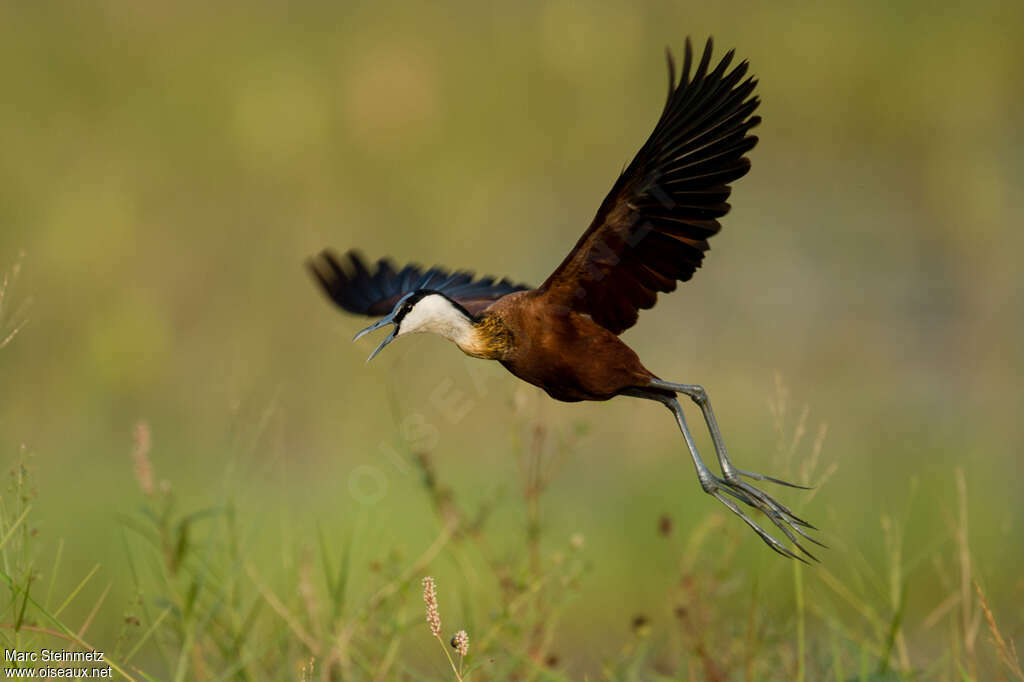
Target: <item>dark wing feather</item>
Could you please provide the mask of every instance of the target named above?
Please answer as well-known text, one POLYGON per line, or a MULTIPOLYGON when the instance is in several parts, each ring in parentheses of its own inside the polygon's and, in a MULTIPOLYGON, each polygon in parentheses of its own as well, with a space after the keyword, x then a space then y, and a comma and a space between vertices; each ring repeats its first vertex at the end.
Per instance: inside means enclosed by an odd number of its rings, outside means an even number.
POLYGON ((753 114, 760 101, 752 94, 757 81, 745 76, 749 65, 744 61, 728 72, 734 54, 731 50, 710 72, 712 43, 710 38, 692 77, 693 52, 687 39, 683 68, 678 83, 672 58, 669 52, 669 96, 654 131, 609 192, 592 223, 569 254, 540 289, 553 305, 590 315, 593 320, 617 334, 635 324, 640 309, 652 308, 658 292, 674 291, 677 280, 688 281, 699 266, 708 247, 707 239, 720 230, 718 219, 728 212, 729 183, 747 174, 751 163, 743 156, 758 140, 747 132, 761 121, 753 114))
POLYGON ((436 266, 425 270, 418 265, 410 264, 398 271, 388 259, 382 259, 369 269, 360 254, 352 249, 340 258, 330 250, 325 250, 307 262, 308 268, 333 302, 350 313, 372 316, 385 316, 405 294, 422 289, 430 289, 444 294, 464 307, 474 316, 494 301, 509 293, 530 288, 521 284, 515 284, 507 279, 497 281, 492 277, 474 278, 473 273, 468 271, 451 272, 436 266))

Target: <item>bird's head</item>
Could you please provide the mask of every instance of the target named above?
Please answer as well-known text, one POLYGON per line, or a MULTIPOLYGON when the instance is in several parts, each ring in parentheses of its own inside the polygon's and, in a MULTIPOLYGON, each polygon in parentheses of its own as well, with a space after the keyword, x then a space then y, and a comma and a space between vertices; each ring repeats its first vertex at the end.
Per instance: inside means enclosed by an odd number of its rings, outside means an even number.
POLYGON ((377 347, 368 358, 368 363, 387 345, 399 336, 412 333, 427 332, 438 334, 446 337, 460 345, 472 333, 473 325, 472 317, 463 306, 439 292, 426 289, 411 292, 400 299, 388 315, 357 333, 353 341, 390 323, 394 325, 394 329, 377 347))

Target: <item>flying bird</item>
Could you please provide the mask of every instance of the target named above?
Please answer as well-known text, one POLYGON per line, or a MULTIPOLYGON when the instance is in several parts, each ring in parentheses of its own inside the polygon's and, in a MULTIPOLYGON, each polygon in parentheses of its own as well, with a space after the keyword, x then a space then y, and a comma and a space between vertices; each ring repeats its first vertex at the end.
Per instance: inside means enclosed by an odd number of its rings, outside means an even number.
POLYGON ((392 324, 392 329, 367 359, 367 363, 398 336, 427 332, 445 336, 469 356, 498 361, 514 375, 561 401, 604 401, 620 395, 660 402, 672 412, 694 463, 700 487, 745 521, 769 547, 783 555, 806 561, 749 517, 743 507, 761 511, 801 553, 813 558, 800 539, 822 545, 806 532, 816 528, 746 479, 803 488, 771 477, 737 468, 731 461, 706 390, 701 385, 669 382, 649 371, 619 335, 637 322, 639 310, 653 308, 658 294, 674 291, 678 281, 688 281, 703 261, 709 239, 720 230, 720 220, 729 210, 730 183, 747 174, 751 162, 744 156, 758 141, 749 131, 758 124, 756 85, 745 60, 730 69, 735 53, 731 50, 712 68, 712 39, 708 39, 697 65, 688 39, 679 79, 671 53, 667 52, 669 79, 668 98, 653 132, 613 185, 592 222, 562 262, 539 287, 437 267, 426 269, 411 264, 399 269, 385 258, 370 266, 354 249, 341 257, 327 249, 306 263, 327 296, 340 308, 354 314, 383 317, 355 335, 355 339, 392 324), (700 456, 677 396, 686 395, 700 408, 718 459, 720 475, 712 472, 700 456))

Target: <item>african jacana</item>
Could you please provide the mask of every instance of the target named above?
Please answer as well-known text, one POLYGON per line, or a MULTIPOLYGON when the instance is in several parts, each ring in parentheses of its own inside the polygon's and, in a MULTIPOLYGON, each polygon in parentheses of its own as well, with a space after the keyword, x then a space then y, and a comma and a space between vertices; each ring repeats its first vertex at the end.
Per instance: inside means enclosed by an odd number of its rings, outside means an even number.
POLYGON ((307 264, 333 302, 350 313, 384 317, 356 334, 355 340, 390 323, 394 328, 369 356, 368 362, 397 336, 428 331, 448 338, 469 356, 499 361, 513 374, 562 401, 607 400, 618 395, 658 400, 673 412, 694 463, 701 487, 745 521, 771 548, 788 557, 801 558, 746 516, 737 501, 761 511, 804 553, 813 558, 793 533, 819 544, 802 529, 814 527, 743 478, 799 486, 736 468, 730 460, 706 391, 700 385, 666 382, 644 367, 635 352, 617 337, 636 322, 639 310, 654 307, 658 292, 673 292, 677 281, 688 281, 703 260, 709 238, 720 230, 718 219, 728 212, 729 183, 747 174, 751 164, 744 155, 758 140, 748 132, 761 121, 753 114, 759 103, 746 60, 730 70, 731 51, 710 71, 712 44, 710 38, 691 78, 692 49, 687 39, 682 74, 677 82, 672 55, 668 53, 669 89, 667 101, 652 134, 616 181, 590 225, 568 255, 539 288, 487 277, 475 279, 473 273, 408 265, 398 271, 384 258, 371 271, 355 250, 340 259, 327 249, 307 264), (702 461, 676 395, 687 395, 700 407, 717 455, 722 476, 715 475, 702 461))

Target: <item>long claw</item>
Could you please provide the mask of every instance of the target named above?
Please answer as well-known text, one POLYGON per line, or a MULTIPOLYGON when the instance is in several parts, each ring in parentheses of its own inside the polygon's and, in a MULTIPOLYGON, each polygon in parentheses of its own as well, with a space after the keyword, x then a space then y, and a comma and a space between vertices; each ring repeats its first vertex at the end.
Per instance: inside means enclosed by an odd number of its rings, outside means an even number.
POLYGON ((798 549, 816 562, 821 562, 811 552, 801 545, 791 530, 796 528, 796 526, 788 525, 782 517, 775 512, 770 510, 763 510, 768 517, 786 536, 798 549))
POLYGON ((807 534, 799 525, 791 525, 791 528, 803 537, 813 543, 825 549, 829 549, 828 545, 821 542, 807 534))
MULTIPOLYGON (((794 514, 784 505, 778 502, 768 494, 738 479, 732 481, 716 479, 720 486, 710 492, 719 500, 747 522, 767 544, 777 551, 784 546, 745 515, 732 500, 722 496, 723 492, 766 515, 769 519, 787 538, 801 552, 815 561, 820 561, 814 554, 801 544, 800 537, 827 549, 824 544, 809 536, 800 526, 811 526, 794 514)), ((804 559, 787 549, 786 556, 804 559)))
POLYGON ((736 472, 748 478, 771 482, 776 484, 798 489, 807 490, 813 489, 813 486, 805 486, 796 484, 779 479, 754 472, 747 471, 745 470, 735 469, 736 472))
POLYGON ((781 555, 801 561, 810 565, 805 559, 790 550, 764 530, 755 522, 751 519, 730 499, 719 493, 718 490, 712 490, 710 493, 751 527, 764 542, 772 549, 781 555))

